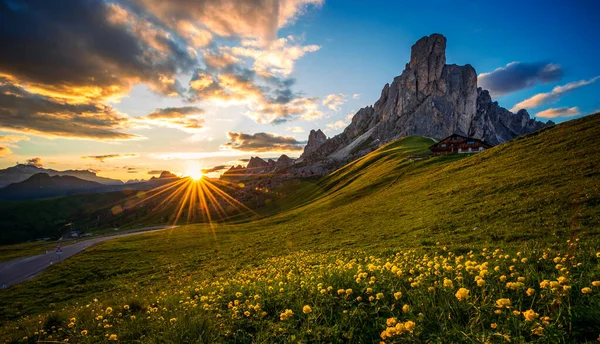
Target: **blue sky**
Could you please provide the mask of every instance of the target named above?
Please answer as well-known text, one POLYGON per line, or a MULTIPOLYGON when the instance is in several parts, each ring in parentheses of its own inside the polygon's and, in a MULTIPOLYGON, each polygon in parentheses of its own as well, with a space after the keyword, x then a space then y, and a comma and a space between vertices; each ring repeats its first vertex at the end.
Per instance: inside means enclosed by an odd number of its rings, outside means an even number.
POLYGON ((94 109, 51 118, 57 121, 67 118, 69 122, 46 124, 46 114, 29 105, 9 109, 13 117, 0 117, 0 167, 6 167, 38 156, 45 167, 58 169, 77 168, 98 170, 100 175, 124 179, 148 179, 152 170, 170 170, 183 174, 189 165, 208 167, 238 163, 252 155, 275 157, 283 153, 297 157, 310 129, 322 128, 329 137, 341 132, 354 112, 377 101, 383 86, 401 73, 409 60, 411 45, 426 34, 440 33, 447 37, 447 64, 471 64, 479 74, 492 73, 479 83, 511 90, 493 94, 500 105, 509 109, 525 103, 530 114, 559 122, 600 111, 600 66, 596 59, 600 52, 599 1, 502 1, 430 1, 426 2, 282 0, 278 18, 258 6, 240 20, 233 11, 229 19, 213 2, 199 1, 196 8, 168 8, 159 6, 158 0, 89 0, 78 11, 95 17, 101 8, 103 27, 89 27, 66 14, 58 16, 42 2, 33 1, 29 8, 16 8, 14 1, 0 0, 0 15, 20 19, 0 26, 7 39, 4 44, 40 45, 53 40, 50 30, 42 43, 34 29, 18 29, 34 18, 44 17, 47 22, 35 22, 38 27, 83 28, 82 41, 111 33, 106 42, 115 42, 121 33, 125 42, 138 42, 142 50, 153 52, 150 66, 137 49, 96 44, 69 61, 31 59, 39 68, 22 68, 20 51, 0 62, 0 85, 52 103, 64 115, 66 103, 94 109), (69 66, 82 67, 78 75, 56 75, 56 81, 45 76, 69 66), (211 87, 191 88, 190 80, 205 78, 216 80, 211 87), (544 101, 521 103, 540 94, 547 94, 544 101), (207 54, 219 53, 213 65, 206 64, 207 54), (527 86, 500 85, 507 79, 527 86), (163 46, 154 37, 166 37, 170 45, 163 46), (91 70, 89 78, 76 77, 91 70), (282 95, 289 97, 285 101, 273 100, 282 95), (89 96, 101 89, 102 96, 89 96), (99 122, 88 123, 91 115, 99 122), (229 55, 234 57, 236 62, 226 61, 229 55), (256 133, 270 133, 266 139, 256 133))

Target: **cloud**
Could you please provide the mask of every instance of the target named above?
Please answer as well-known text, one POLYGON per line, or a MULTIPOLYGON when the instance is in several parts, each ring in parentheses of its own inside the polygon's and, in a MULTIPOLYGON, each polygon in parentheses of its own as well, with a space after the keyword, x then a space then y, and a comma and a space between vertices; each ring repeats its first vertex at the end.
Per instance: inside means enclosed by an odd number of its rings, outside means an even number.
POLYGON ((22 141, 29 141, 29 137, 25 136, 17 135, 0 135, 0 142, 7 143, 16 143, 22 141))
POLYGON ((352 98, 356 100, 360 99, 361 94, 354 94, 353 93, 352 98))
POLYGON ((478 79, 478 85, 484 89, 488 89, 493 96, 500 96, 517 91, 535 86, 537 84, 544 84, 560 80, 564 74, 561 66, 557 64, 537 62, 539 63, 532 63, 512 62, 503 67, 498 68, 491 72, 479 74, 478 79))
POLYGON ((26 165, 34 166, 40 168, 43 166, 42 161, 42 159, 38 157, 33 157, 35 158, 31 158, 27 160, 26 161, 26 165))
POLYGON ((340 94, 331 94, 325 97, 325 98, 322 103, 324 107, 325 106, 331 110, 336 111, 338 111, 340 105, 346 102, 346 96, 342 93, 338 93, 340 94))
POLYGON ((223 145, 223 148, 236 150, 240 151, 257 152, 284 151, 300 151, 304 148, 305 142, 299 141, 292 137, 286 136, 280 136, 275 134, 260 132, 262 133, 248 134, 242 133, 228 132, 229 142, 223 145))
POLYGON ((0 146, 0 157, 2 157, 8 155, 12 153, 10 149, 9 148, 0 146))
POLYGON ((546 110, 536 113, 536 117, 546 118, 567 117, 571 117, 576 116, 580 114, 578 107, 572 107, 570 108, 566 107, 563 107, 559 108, 550 108, 546 110))
POLYGON ((254 60, 254 70, 261 75, 266 75, 279 74, 286 76, 292 73, 295 61, 303 56, 307 53, 314 52, 320 49, 320 46, 314 45, 302 46, 303 37, 288 36, 271 41, 265 47, 260 40, 254 40, 246 39, 241 42, 242 46, 224 48, 223 50, 235 56, 250 58, 254 60))
POLYGON ((15 132, 27 133, 50 138, 86 139, 107 140, 125 140, 140 139, 140 136, 126 133, 119 131, 130 126, 129 118, 107 105, 96 103, 71 104, 48 97, 31 93, 19 85, 10 83, 9 79, 0 76, 0 129, 15 132))
POLYGON ((191 88, 190 101, 211 101, 217 104, 226 104, 247 105, 249 110, 245 114, 258 123, 270 123, 279 124, 297 119, 312 120, 320 118, 324 115, 318 108, 319 97, 303 97, 294 93, 291 88, 295 81, 288 78, 282 78, 271 75, 261 75, 249 69, 234 64, 217 71, 210 69, 198 70, 190 83, 191 88))
POLYGON ((302 14, 309 5, 320 6, 324 0, 272 0, 268 1, 260 0, 173 0, 169 1, 157 0, 130 0, 130 2, 146 9, 168 26, 175 27, 182 22, 197 23, 217 35, 227 37, 251 37, 266 40, 275 39, 278 29, 294 22, 298 16, 302 14))
POLYGON ((348 123, 342 120, 338 120, 338 121, 332 123, 326 124, 326 127, 332 130, 338 130, 343 128, 347 126, 348 124, 348 123))
POLYGON ((202 169, 202 173, 206 174, 209 173, 219 172, 223 171, 227 169, 232 166, 223 165, 219 165, 211 168, 206 169, 202 169))
MULTIPOLYGON (((239 104, 248 105, 250 117, 262 122, 277 123, 300 118, 313 119, 323 115, 311 105, 311 98, 294 93, 291 89, 294 81, 286 77, 293 71, 295 62, 304 55, 319 49, 317 45, 305 45, 303 36, 277 37, 278 29, 291 24, 308 9, 322 5, 323 0, 172 0, 92 0, 54 3, 44 0, 32 0, 18 6, 5 2, 0 3, 3 28, 7 28, 0 37, 0 46, 9 47, 0 56, 0 83, 3 88, 10 87, 18 91, 0 90, 0 104, 5 104, 8 98, 12 104, 8 108, 0 107, 0 129, 51 137, 102 140, 128 140, 142 138, 122 131, 141 123, 113 109, 108 103, 118 101, 129 93, 134 85, 144 84, 161 96, 182 98, 191 102, 208 100, 222 105, 239 104), (178 81, 189 75, 191 79, 188 86, 178 81), (297 110, 301 103, 309 106, 302 111, 297 110)), ((154 124, 186 130, 200 130, 204 125, 203 119, 187 117, 178 119, 154 118, 154 124)))
POLYGON ((184 106, 182 107, 171 107, 158 109, 141 119, 141 121, 152 125, 179 129, 188 132, 194 133, 204 129, 205 121, 201 115, 204 114, 204 110, 194 106, 184 106))
POLYGON ((266 102, 259 102, 256 104, 250 106, 250 110, 246 115, 259 123, 271 123, 278 124, 288 122, 300 118, 307 121, 310 121, 322 118, 323 112, 318 109, 318 104, 319 98, 313 97, 309 97, 307 98, 297 98, 287 103, 282 104, 266 102))
POLYGON ((105 160, 123 159, 134 158, 139 157, 139 154, 108 154, 106 155, 85 156, 80 157, 83 159, 92 159, 97 160, 101 162, 105 162, 105 160))
POLYGON ((168 28, 159 25, 116 3, 96 0, 55 3, 43 0, 33 0, 22 6, 1 5, 3 27, 7 28, 0 37, 0 46, 9 47, 0 56, 0 75, 4 74, 27 86, 27 91, 73 103, 117 99, 127 94, 133 85, 140 82, 147 83, 154 91, 167 95, 175 95, 183 91, 175 78, 176 74, 192 70, 197 63, 195 56, 170 33, 168 28))
POLYGON ((147 174, 152 175, 159 175, 164 171, 162 170, 151 170, 147 172, 147 174))
POLYGON ((287 127, 285 130, 289 132, 296 133, 303 133, 305 131, 304 128, 303 128, 299 126, 294 126, 296 127, 287 127))
POLYGON ((554 87, 551 92, 537 94, 515 105, 510 111, 515 112, 523 108, 534 108, 538 106, 546 104, 556 100, 565 94, 583 86, 591 84, 597 81, 600 77, 599 75, 591 79, 573 82, 560 86, 554 87))

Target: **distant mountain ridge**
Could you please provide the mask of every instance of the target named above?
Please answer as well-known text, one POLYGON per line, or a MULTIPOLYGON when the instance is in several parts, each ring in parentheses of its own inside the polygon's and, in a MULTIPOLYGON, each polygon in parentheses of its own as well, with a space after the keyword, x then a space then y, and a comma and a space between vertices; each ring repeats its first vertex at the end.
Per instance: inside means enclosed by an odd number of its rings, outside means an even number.
MULTIPOLYGON (((0 188, 0 200, 22 200, 47 198, 80 194, 90 194, 123 191, 127 190, 134 191, 146 191, 170 183, 179 179, 179 177, 167 171, 163 171, 159 177, 154 177, 147 181, 141 181, 109 185, 83 179, 79 177, 70 175, 51 175, 44 172, 36 173, 25 180, 20 182, 10 184, 0 188)), ((82 173, 83 176, 89 176, 89 174, 82 173)), ((39 171, 44 169, 37 168, 39 171)))
POLYGON ((26 180, 32 176, 39 173, 45 173, 51 176, 73 176, 84 180, 91 181, 106 185, 123 185, 123 181, 97 176, 94 172, 87 170, 72 170, 60 171, 38 167, 32 165, 22 164, 17 164, 17 165, 4 169, 0 169, 0 188, 14 183, 18 183, 26 180))
POLYGON ((366 154, 384 144, 402 137, 414 135, 437 138, 446 137, 454 133, 484 140, 492 144, 499 144, 554 124, 551 120, 545 123, 530 117, 526 110, 520 110, 515 114, 493 102, 488 91, 477 87, 477 75, 472 65, 459 66, 454 64, 446 65, 446 38, 440 34, 433 34, 419 39, 412 47, 410 60, 401 75, 394 78, 393 82, 384 86, 380 97, 373 106, 368 106, 359 110, 354 116, 351 123, 340 135, 324 140, 322 132, 311 131, 308 142, 298 162, 347 161, 366 154))

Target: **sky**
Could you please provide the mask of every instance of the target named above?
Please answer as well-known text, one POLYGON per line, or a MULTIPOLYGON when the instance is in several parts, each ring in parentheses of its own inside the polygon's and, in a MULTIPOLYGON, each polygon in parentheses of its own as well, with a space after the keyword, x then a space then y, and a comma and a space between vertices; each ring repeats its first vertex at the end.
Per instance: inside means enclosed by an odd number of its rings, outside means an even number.
POLYGON ((426 2, 323 0, 57 0, 0 0, 0 159, 0 169, 24 162, 57 170, 90 169, 105 177, 124 180, 149 178, 165 169, 180 175, 191 169, 203 168, 214 175, 233 164, 244 164, 251 155, 274 159, 282 154, 299 157, 311 129, 321 129, 330 137, 342 132, 355 112, 376 102, 384 85, 402 72, 410 57, 410 47, 423 36, 441 32, 447 39, 447 64, 471 64, 478 72, 478 85, 490 91, 495 101, 514 112, 524 107, 537 120, 561 122, 600 111, 600 26, 598 1, 431 1, 426 2))

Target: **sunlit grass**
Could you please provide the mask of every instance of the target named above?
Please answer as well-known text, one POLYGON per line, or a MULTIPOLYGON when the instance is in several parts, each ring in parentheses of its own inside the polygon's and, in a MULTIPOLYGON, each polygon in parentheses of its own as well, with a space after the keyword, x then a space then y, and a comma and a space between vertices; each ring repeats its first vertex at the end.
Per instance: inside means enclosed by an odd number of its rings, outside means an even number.
POLYGON ((16 338, 28 337, 25 341, 52 340, 90 343, 105 340, 156 342, 267 342, 275 340, 286 342, 473 342, 507 343, 512 342, 549 342, 594 341, 600 333, 600 281, 595 272, 600 256, 593 246, 575 240, 562 244, 562 248, 538 247, 515 251, 492 247, 466 252, 455 252, 438 243, 432 250, 408 250, 374 256, 362 251, 341 251, 334 253, 315 253, 304 251, 265 260, 258 266, 229 271, 214 279, 176 278, 163 289, 140 286, 131 291, 103 297, 90 295, 83 303, 21 322, 16 338))

